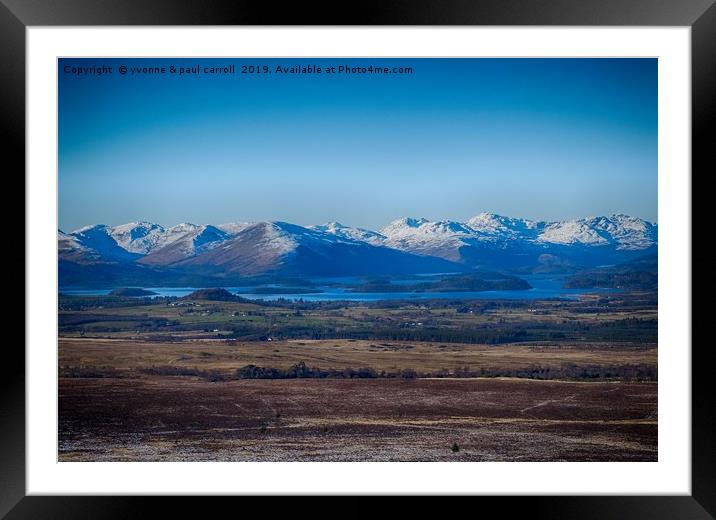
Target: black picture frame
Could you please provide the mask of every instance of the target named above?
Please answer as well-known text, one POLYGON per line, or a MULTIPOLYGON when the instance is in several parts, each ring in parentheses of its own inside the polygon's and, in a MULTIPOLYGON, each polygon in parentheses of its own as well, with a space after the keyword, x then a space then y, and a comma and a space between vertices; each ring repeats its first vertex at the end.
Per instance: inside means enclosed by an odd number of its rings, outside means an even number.
MULTIPOLYGON (((716 6, 713 0, 447 0, 393 0, 335 3, 325 6, 292 3, 279 7, 270 2, 251 2, 240 0, 216 0, 210 3, 187 0, 0 0, 0 121, 5 163, 10 159, 15 168, 6 168, 6 179, 25 169, 25 31, 28 26, 99 25, 464 25, 691 26, 692 120, 692 177, 705 177, 713 168, 712 147, 708 129, 716 110, 716 6)), ((692 492, 691 496, 483 497, 499 510, 539 518, 611 518, 690 519, 713 518, 716 513, 716 408, 713 404, 710 384, 709 344, 692 345, 692 492)), ((25 356, 18 343, 6 342, 0 397, 0 518, 130 518, 147 514, 146 498, 124 497, 51 497, 25 496, 25 356)), ((344 506, 334 513, 362 516, 372 509, 363 505, 364 497, 350 500, 361 505, 344 506)), ((186 500, 161 501, 164 515, 179 507, 186 513, 186 500)), ((422 500, 415 500, 403 513, 413 508, 429 512, 422 500)))

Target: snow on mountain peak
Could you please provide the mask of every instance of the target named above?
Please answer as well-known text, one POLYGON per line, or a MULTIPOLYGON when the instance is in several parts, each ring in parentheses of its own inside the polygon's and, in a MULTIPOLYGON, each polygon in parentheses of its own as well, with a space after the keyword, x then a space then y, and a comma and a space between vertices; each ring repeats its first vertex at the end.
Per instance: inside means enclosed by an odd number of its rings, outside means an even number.
POLYGON ((429 221, 424 218, 420 218, 405 217, 394 220, 380 230, 381 234, 388 236, 394 232, 400 230, 407 228, 418 228, 429 221))
POLYGON ((140 254, 146 254, 157 247, 166 231, 162 226, 144 221, 121 224, 108 229, 108 234, 115 240, 119 246, 128 251, 140 254))
POLYGON ((222 224, 216 226, 216 227, 232 236, 236 235, 253 224, 249 222, 229 222, 222 224))
POLYGON ((260 222, 251 227, 261 230, 262 234, 260 242, 261 248, 274 254, 282 254, 294 251, 298 244, 296 237, 297 234, 301 234, 304 228, 283 222, 260 222))
POLYGON ((153 250, 157 251, 169 246, 172 247, 175 255, 179 253, 184 256, 189 257, 216 246, 230 238, 230 234, 212 225, 198 225, 190 223, 181 223, 166 230, 162 237, 158 246, 153 250))
POLYGON ((469 239, 473 232, 464 224, 451 220, 432 222, 422 218, 403 218, 394 221, 381 229, 381 234, 386 237, 385 246, 422 255, 436 256, 450 260, 457 260, 459 255, 458 249, 466 244, 465 239, 469 239))
POLYGON ((93 225, 88 225, 75 230, 68 234, 76 236, 80 235, 91 234, 95 233, 102 232, 109 228, 109 226, 102 224, 97 224, 93 225))
POLYGON ((353 229, 340 223, 335 221, 331 221, 321 225, 312 225, 308 226, 306 228, 318 231, 335 235, 340 235, 347 230, 353 229))
POLYGON ((346 229, 347 227, 340 223, 335 221, 331 221, 322 226, 316 226, 326 228, 323 230, 330 231, 337 231, 342 229, 346 229))
POLYGON ((203 226, 201 226, 188 222, 184 222, 168 228, 168 231, 174 233, 189 232, 193 232, 203 226))
POLYGON ((112 227, 112 230, 117 233, 130 233, 135 238, 142 236, 151 231, 157 229, 163 229, 162 226, 146 221, 140 221, 138 222, 132 222, 112 227))
POLYGON ((370 230, 359 228, 353 228, 334 221, 321 225, 308 226, 309 229, 321 232, 336 237, 345 239, 352 241, 366 242, 372 245, 380 245, 384 242, 385 238, 382 234, 370 230))
POLYGON ((482 212, 467 221, 467 225, 474 230, 481 233, 489 235, 505 234, 512 236, 519 234, 530 234, 537 230, 543 223, 537 222, 530 220, 507 217, 491 213, 486 213, 482 212))
POLYGON ((445 221, 427 222, 420 226, 421 230, 426 233, 435 233, 453 235, 472 235, 473 230, 464 224, 456 221, 446 220, 445 221))

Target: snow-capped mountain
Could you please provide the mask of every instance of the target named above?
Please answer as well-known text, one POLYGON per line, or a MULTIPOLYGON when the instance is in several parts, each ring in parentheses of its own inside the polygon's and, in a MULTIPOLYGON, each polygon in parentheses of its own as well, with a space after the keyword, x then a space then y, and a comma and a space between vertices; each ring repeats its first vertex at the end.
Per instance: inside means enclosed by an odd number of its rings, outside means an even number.
POLYGON ((569 245, 575 244, 597 246, 611 245, 620 250, 640 250, 649 248, 657 243, 657 226, 640 219, 619 214, 608 217, 598 217, 546 224, 536 241, 545 243, 569 245))
POLYGON ((199 225, 184 223, 168 228, 148 222, 133 222, 116 226, 97 225, 85 227, 68 234, 59 230, 58 241, 60 252, 72 247, 81 249, 86 252, 90 252, 99 258, 130 261, 145 258, 167 250, 170 246, 175 255, 192 256, 230 238, 232 234, 211 225, 199 225))
POLYGON ((382 246, 374 245, 366 241, 349 237, 352 232, 345 230, 345 235, 281 222, 259 222, 246 228, 229 240, 207 252, 171 265, 172 267, 196 270, 203 273, 210 273, 218 270, 224 273, 250 276, 271 273, 291 275, 333 276, 367 274, 393 274, 417 272, 438 272, 446 270, 460 270, 458 266, 437 258, 420 256, 382 246))
POLYGON ((535 238, 543 227, 544 223, 530 220, 506 217, 490 213, 481 213, 467 220, 466 225, 475 232, 479 234, 481 239, 486 240, 494 239, 495 240, 521 238, 535 238))
POLYGON ((350 240, 355 240, 365 242, 374 245, 383 245, 387 237, 377 232, 360 228, 356 228, 345 226, 337 222, 330 222, 323 225, 308 226, 307 228, 350 240))
POLYGON ((90 255, 96 258, 112 261, 121 261, 130 262, 141 257, 142 255, 129 250, 121 246, 112 235, 112 229, 109 225, 101 225, 86 226, 75 231, 69 234, 76 240, 76 243, 83 247, 90 255))
POLYGON ((422 218, 403 218, 394 221, 381 229, 380 233, 386 237, 384 244, 389 247, 422 255, 439 257, 452 261, 461 261, 460 249, 466 246, 471 246, 475 238, 475 234, 473 230, 464 224, 453 221, 444 221, 432 222, 422 218))
POLYGON ((518 219, 487 213, 481 213, 463 223, 452 221, 441 221, 433 222, 420 218, 405 218, 394 221, 379 231, 386 237, 385 245, 418 254, 442 257, 450 260, 479 264, 482 259, 493 260, 496 251, 544 254, 549 253, 568 254, 567 246, 574 246, 572 253, 579 252, 580 259, 584 257, 584 248, 590 248, 596 259, 609 252, 641 251, 655 247, 657 243, 657 226, 640 219, 623 215, 619 215, 555 222, 549 222, 518 219))
POLYGON ((258 274, 280 263, 281 259, 296 247, 296 241, 288 234, 282 231, 276 224, 262 222, 247 226, 232 237, 203 254, 165 262, 164 265, 188 268, 201 268, 209 271, 238 272, 246 274, 258 274))
POLYGON ((170 269, 174 272, 199 272, 213 276, 225 275, 248 276, 270 273, 319 276, 328 275, 445 272, 479 267, 531 269, 543 264, 554 266, 595 266, 626 261, 643 254, 657 252, 658 226, 641 219, 620 214, 556 222, 534 221, 481 213, 463 222, 449 220, 432 221, 422 218, 402 218, 389 223, 378 232, 345 226, 336 222, 306 227, 283 222, 228 223, 217 226, 185 223, 166 228, 149 222, 136 222, 115 226, 97 225, 85 227, 71 233, 58 232, 58 251, 60 260, 78 265, 103 264, 130 266, 134 269, 170 269))
POLYGON ((212 225, 199 225, 184 223, 166 229, 159 242, 149 253, 138 261, 141 263, 151 265, 166 265, 195 256, 216 247, 230 238, 230 234, 212 225))
POLYGON ((157 248, 162 246, 165 241, 167 230, 163 227, 159 225, 147 222, 133 222, 108 228, 108 233, 117 243, 121 247, 127 251, 144 255, 157 248))

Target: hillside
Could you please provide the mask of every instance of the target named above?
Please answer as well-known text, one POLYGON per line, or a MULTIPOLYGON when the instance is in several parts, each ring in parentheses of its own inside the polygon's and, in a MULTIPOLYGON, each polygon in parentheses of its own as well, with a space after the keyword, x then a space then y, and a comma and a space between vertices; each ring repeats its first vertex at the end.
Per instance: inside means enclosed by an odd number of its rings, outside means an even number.
POLYGON ((656 290, 658 286, 658 258, 656 254, 639 258, 632 261, 609 267, 584 271, 569 277, 565 284, 566 288, 611 288, 637 290, 656 290))

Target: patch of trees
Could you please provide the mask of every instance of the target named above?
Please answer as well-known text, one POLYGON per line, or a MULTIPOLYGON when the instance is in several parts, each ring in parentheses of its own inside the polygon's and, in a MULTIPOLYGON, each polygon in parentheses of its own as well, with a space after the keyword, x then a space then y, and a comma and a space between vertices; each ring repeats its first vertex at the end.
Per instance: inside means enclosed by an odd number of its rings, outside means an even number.
POLYGON ((326 369, 314 368, 307 366, 303 361, 287 369, 261 367, 253 364, 244 366, 236 371, 236 379, 286 379, 309 378, 344 378, 351 379, 356 378, 360 379, 386 377, 389 376, 384 372, 377 373, 374 369, 366 367, 356 368, 334 369, 326 369))
POLYGON ((246 365, 236 371, 236 379, 286 379, 309 378, 344 378, 348 379, 359 378, 399 378, 404 379, 427 378, 482 378, 509 377, 548 380, 552 379, 571 380, 610 380, 653 381, 657 380, 657 366, 647 364, 625 365, 611 365, 607 366, 566 364, 560 367, 544 367, 536 365, 520 368, 482 368, 475 370, 463 367, 452 370, 445 369, 433 372, 419 372, 409 368, 390 372, 376 370, 366 367, 360 368, 330 369, 312 368, 302 362, 287 369, 282 369, 252 365, 246 365))
MULTIPOLYGON (((484 378, 507 377, 546 380, 580 380, 656 381, 658 377, 657 366, 648 364, 600 365, 586 365, 568 364, 558 367, 545 367, 538 365, 515 368, 488 368, 472 369, 468 367, 419 372, 411 368, 392 371, 378 371, 369 367, 329 369, 308 366, 302 361, 288 368, 263 367, 252 364, 239 368, 234 373, 172 365, 146 367, 137 369, 138 372, 154 376, 195 377, 210 382, 249 379, 411 379, 424 378, 484 378)), ((122 371, 111 368, 91 367, 66 367, 60 367, 59 376, 66 378, 122 378, 133 377, 133 371, 122 371)))
POLYGON ((569 380, 610 380, 633 381, 656 381, 658 377, 657 366, 646 364, 611 365, 604 366, 598 365, 585 365, 567 364, 557 368, 534 365, 525 368, 511 369, 481 369, 477 371, 471 371, 469 376, 462 375, 457 375, 452 377, 510 377, 548 380, 552 379, 569 380))

